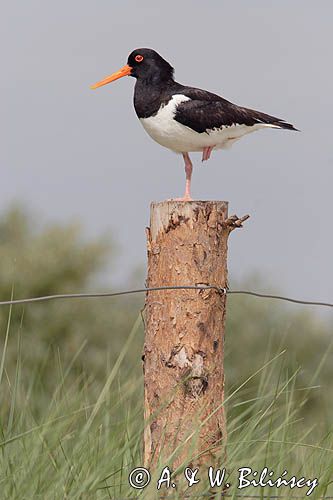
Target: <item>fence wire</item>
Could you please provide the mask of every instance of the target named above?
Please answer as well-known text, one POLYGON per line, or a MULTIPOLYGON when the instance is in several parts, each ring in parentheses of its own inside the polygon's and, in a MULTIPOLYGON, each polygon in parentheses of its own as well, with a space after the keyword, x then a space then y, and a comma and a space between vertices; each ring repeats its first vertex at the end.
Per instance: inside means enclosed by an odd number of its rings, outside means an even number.
POLYGON ((216 290, 219 294, 224 295, 241 294, 262 298, 279 300, 304 305, 320 306, 333 308, 333 303, 319 301, 305 300, 297 299, 280 295, 268 294, 245 290, 233 290, 215 285, 203 285, 198 285, 163 286, 155 287, 149 287, 113 292, 95 292, 62 294, 58 294, 43 296, 28 298, 0 301, 0 306, 7 306, 43 302, 57 300, 77 299, 100 298, 104 298, 121 296, 133 294, 167 290, 207 290, 211 289, 216 290))

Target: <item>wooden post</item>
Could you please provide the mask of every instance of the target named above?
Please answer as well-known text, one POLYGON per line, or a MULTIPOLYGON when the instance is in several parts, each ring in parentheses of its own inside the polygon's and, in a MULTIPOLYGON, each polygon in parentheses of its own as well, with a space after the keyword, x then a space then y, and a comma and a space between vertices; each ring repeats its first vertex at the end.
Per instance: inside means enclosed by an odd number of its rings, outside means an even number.
MULTIPOLYGON (((182 464, 201 465, 214 465, 218 460, 221 465, 221 454, 226 441, 226 424, 223 404, 224 392, 224 371, 223 360, 226 295, 214 289, 204 290, 169 290, 148 292, 146 298, 146 324, 144 354, 144 376, 145 410, 144 461, 147 466, 155 467, 158 461, 171 464, 174 469, 182 464)), ((186 202, 169 201, 151 204, 150 226, 147 230, 148 268, 147 287, 208 284, 227 288, 227 241, 232 228, 240 226, 247 216, 240 220, 236 215, 228 219, 228 203, 223 201, 200 201, 186 202)))

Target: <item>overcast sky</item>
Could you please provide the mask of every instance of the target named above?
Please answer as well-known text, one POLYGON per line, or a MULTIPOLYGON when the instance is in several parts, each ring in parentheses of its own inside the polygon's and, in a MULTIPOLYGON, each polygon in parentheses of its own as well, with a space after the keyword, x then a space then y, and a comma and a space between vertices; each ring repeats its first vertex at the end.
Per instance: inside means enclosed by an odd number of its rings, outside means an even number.
POLYGON ((2 2, 1 15, 2 74, 1 79, 1 166, 0 211, 15 201, 24 202, 45 220, 81 220, 89 236, 111 230, 121 244, 122 254, 118 261, 118 280, 146 258, 144 228, 148 223, 150 202, 183 195, 184 175, 182 158, 152 142, 137 120, 132 103, 134 79, 128 77, 93 92, 88 86, 126 64, 128 53, 138 47, 151 47, 161 53, 175 68, 177 81, 219 93, 233 102, 272 114, 294 123, 301 133, 273 130, 260 131, 244 138, 230 150, 213 152, 212 159, 202 166, 198 154, 194 154, 193 196, 198 199, 229 200, 231 213, 252 215, 243 230, 235 231, 231 236, 229 256, 230 284, 256 270, 280 291, 302 298, 333 299, 332 245, 332 189, 333 185, 332 96, 333 0, 225 1, 169 0, 165 2, 143 0, 139 2, 100 0, 96 2, 82 0, 2 2))

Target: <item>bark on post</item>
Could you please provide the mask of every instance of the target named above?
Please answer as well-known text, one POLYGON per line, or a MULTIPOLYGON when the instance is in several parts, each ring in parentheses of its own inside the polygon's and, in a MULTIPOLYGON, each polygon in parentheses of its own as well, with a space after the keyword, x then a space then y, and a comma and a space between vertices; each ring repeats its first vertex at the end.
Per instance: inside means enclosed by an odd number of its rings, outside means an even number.
MULTIPOLYGON (((214 289, 204 290, 169 290, 148 292, 146 298, 146 324, 144 354, 144 374, 145 412, 144 461, 147 466, 156 466, 158 460, 165 460, 173 454, 171 461, 173 469, 185 463, 197 466, 212 465, 217 461, 226 440, 226 425, 223 404, 224 390, 224 375, 223 358, 226 296, 214 289)), ((223 201, 204 201, 184 202, 169 201, 151 204, 150 226, 147 230, 148 272, 147 287, 173 285, 195 285, 199 284, 227 286, 227 242, 231 229, 240 226, 243 220, 235 216, 228 219, 228 203, 223 201)))

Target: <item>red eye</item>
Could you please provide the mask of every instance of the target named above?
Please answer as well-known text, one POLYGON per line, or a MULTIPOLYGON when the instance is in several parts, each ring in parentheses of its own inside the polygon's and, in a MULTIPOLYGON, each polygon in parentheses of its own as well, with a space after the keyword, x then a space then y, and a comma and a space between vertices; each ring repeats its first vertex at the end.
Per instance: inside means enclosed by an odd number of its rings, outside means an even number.
POLYGON ((144 57, 141 55, 136 55, 135 57, 135 61, 139 63, 143 61, 144 57))

